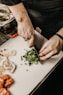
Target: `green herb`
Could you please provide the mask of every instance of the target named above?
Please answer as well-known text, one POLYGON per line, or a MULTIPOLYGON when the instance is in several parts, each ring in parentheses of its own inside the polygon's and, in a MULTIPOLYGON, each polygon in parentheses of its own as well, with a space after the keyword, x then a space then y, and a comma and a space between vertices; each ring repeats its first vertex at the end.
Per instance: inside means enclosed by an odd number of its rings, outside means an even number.
POLYGON ((27 53, 23 56, 26 60, 26 62, 27 60, 29 65, 30 65, 34 63, 34 64, 38 64, 39 59, 35 50, 33 48, 32 50, 25 52, 27 53))

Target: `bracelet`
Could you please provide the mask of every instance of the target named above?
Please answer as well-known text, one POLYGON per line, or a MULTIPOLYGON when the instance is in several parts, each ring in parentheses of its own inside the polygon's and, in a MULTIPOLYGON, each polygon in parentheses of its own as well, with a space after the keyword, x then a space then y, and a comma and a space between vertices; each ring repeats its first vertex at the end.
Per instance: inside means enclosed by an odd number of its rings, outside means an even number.
POLYGON ((54 34, 56 35, 62 39, 63 41, 63 37, 59 34, 54 34))

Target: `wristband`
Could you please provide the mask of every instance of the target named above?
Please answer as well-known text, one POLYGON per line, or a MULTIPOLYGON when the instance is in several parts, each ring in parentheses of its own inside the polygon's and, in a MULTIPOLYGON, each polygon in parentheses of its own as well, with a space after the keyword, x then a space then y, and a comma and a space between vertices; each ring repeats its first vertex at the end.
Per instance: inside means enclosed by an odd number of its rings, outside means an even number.
MULTIPOLYGON (((63 40, 63 36, 62 36, 59 34, 54 34, 57 36, 63 40)), ((63 45, 62 47, 62 52, 63 50, 63 45)))
POLYGON ((63 36, 62 36, 59 34, 54 34, 57 36, 63 40, 63 36))

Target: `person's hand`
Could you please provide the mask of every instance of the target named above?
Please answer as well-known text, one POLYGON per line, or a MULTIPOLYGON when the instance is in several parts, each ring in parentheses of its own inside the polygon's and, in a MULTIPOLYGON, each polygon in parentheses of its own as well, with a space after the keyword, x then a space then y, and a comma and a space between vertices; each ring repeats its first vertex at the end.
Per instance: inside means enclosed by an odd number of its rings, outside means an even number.
POLYGON ((22 20, 24 21, 18 22, 18 34, 26 40, 28 41, 30 47, 33 46, 34 42, 34 29, 32 24, 29 18, 29 17, 25 18, 22 20))
POLYGON ((23 3, 18 3, 18 4, 10 6, 9 7, 9 8, 13 14, 17 22, 18 28, 18 34, 26 40, 28 40, 30 48, 32 45, 33 47, 34 41, 34 29, 31 21, 28 15, 26 8, 24 7, 23 3))
POLYGON ((50 37, 50 41, 49 39, 42 47, 39 52, 40 61, 41 60, 45 60, 49 58, 54 55, 58 54, 62 47, 62 39, 61 39, 55 35, 55 37, 54 35, 51 39, 50 37))

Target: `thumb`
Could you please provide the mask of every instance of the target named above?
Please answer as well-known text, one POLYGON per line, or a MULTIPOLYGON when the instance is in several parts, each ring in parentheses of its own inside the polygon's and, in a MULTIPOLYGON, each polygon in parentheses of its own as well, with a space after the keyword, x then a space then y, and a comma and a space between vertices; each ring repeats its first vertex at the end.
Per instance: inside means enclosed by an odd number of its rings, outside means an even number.
POLYGON ((32 47, 34 44, 34 35, 31 35, 31 37, 28 41, 29 47, 32 47))

